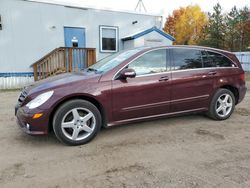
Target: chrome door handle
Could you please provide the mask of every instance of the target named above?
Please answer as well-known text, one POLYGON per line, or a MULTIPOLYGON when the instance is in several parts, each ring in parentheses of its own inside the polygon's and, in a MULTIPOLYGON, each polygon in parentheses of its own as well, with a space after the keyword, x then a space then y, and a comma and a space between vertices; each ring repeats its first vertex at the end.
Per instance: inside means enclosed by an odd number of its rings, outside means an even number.
POLYGON ((169 77, 168 76, 164 76, 160 78, 159 81, 165 81, 169 80, 169 77))
POLYGON ((216 75, 218 73, 215 71, 212 71, 208 72, 208 75, 213 76, 211 75, 216 75))

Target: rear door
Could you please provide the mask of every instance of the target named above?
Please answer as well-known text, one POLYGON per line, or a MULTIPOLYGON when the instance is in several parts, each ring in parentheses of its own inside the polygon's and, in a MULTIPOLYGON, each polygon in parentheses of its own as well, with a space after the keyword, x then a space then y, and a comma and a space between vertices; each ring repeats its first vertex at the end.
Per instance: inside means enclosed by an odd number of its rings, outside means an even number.
POLYGON ((203 56, 206 56, 206 54, 203 50, 188 48, 181 47, 177 47, 170 50, 171 55, 172 67, 172 95, 171 112, 180 112, 196 110, 207 109, 209 102, 209 98, 213 90, 214 79, 213 70, 203 68, 203 56))
POLYGON ((170 109, 171 79, 171 75, 169 61, 167 60, 169 51, 165 49, 159 49, 149 52, 148 52, 130 63, 126 68, 131 68, 135 70, 137 75, 135 78, 128 78, 125 80, 117 79, 112 81, 113 105, 113 113, 114 121, 121 121, 131 119, 139 119, 143 117, 155 116, 156 115, 168 113, 170 109))

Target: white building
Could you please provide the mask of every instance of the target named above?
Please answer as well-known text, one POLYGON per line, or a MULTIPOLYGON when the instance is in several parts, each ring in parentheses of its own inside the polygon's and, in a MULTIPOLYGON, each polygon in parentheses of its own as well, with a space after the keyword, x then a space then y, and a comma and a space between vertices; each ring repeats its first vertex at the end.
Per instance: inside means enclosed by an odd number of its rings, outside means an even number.
POLYGON ((127 48, 149 45, 171 45, 174 40, 174 38, 160 30, 162 23, 162 17, 158 15, 144 14, 134 12, 130 12, 109 10, 104 10, 88 7, 82 7, 64 4, 54 4, 35 1, 15 0, 0 0, 0 89, 20 87, 29 82, 33 81, 33 71, 30 65, 54 49, 60 47, 79 47, 96 48, 97 56, 97 60, 111 54, 127 48))

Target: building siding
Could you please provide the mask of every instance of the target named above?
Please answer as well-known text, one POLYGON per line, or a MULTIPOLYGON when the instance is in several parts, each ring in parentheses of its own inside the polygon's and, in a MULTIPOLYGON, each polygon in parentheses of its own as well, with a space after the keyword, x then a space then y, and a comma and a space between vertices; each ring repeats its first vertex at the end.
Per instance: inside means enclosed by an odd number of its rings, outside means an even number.
POLYGON ((64 27, 76 27, 85 28, 86 40, 86 47, 92 48, 96 48, 97 56, 97 61, 111 54, 109 53, 101 53, 99 47, 99 39, 100 35, 99 30, 100 25, 113 26, 117 26, 119 29, 118 38, 119 36, 119 50, 123 50, 125 46, 121 40, 124 36, 155 26, 161 28, 162 24, 160 20, 161 17, 156 15, 148 15, 124 12, 120 12, 107 10, 100 10, 92 8, 75 8, 61 5, 57 5, 19 0, 0 0, 0 12, 3 28, 0 32, 0 72, 3 75, 7 75, 12 72, 14 76, 0 76, 0 88, 2 89, 23 87, 23 86, 32 82, 34 76, 18 76, 14 73, 27 72, 31 72, 34 70, 29 66, 57 47, 65 46, 64 31, 64 27), (137 21, 136 25, 131 23, 137 21))
MULTIPOLYGON (((31 71, 30 65, 58 46, 64 46, 64 26, 77 27, 81 27, 86 29, 86 47, 95 48, 97 49, 97 60, 109 55, 108 53, 100 53, 99 48, 99 25, 116 26, 119 28, 119 36, 120 38, 136 31, 146 29, 153 26, 157 23, 157 16, 134 14, 129 13, 90 9, 83 9, 71 8, 58 5, 54 5, 41 3, 16 0, 0 0, 0 9, 3 26, 3 30, 0 31, 0 54, 1 68, 0 72, 20 72, 31 71), (137 19, 137 24, 133 24, 131 23, 137 19)), ((120 39, 119 42, 119 49, 123 49, 123 45, 120 39)))

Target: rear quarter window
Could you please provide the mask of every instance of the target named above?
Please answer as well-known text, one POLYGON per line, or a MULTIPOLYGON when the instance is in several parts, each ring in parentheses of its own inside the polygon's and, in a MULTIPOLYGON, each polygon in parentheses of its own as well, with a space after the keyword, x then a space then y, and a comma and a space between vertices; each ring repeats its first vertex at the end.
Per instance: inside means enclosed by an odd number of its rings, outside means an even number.
POLYGON ((204 67, 236 67, 236 65, 229 59, 225 56, 221 54, 215 52, 207 51, 203 51, 202 53, 203 63, 204 67))

